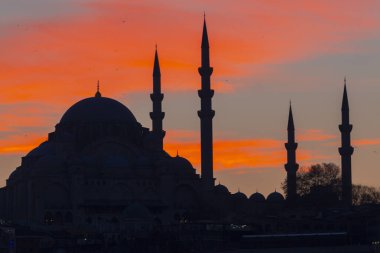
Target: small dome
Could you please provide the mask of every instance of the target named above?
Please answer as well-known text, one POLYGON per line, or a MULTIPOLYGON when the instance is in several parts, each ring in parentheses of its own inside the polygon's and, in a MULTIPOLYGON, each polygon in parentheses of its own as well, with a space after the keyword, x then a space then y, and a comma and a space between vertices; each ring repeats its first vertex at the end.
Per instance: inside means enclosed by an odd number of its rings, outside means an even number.
POLYGON ((9 180, 13 181, 11 180, 15 180, 19 178, 23 175, 23 167, 19 167, 17 168, 10 174, 9 179, 9 180))
POLYGON ((219 184, 214 187, 214 192, 217 194, 223 195, 227 195, 230 194, 230 193, 227 187, 219 183, 219 184))
POLYGON ((233 196, 234 199, 242 200, 246 200, 247 198, 247 196, 243 193, 239 191, 233 194, 233 196))
POLYGON ((265 202, 265 198, 264 195, 258 192, 257 192, 253 194, 248 198, 252 201, 257 202, 265 202))
POLYGON ((284 198, 282 194, 281 194, 276 191, 271 193, 270 193, 267 198, 267 201, 272 202, 280 202, 284 201, 284 198))
POLYGON ((178 156, 171 158, 170 167, 171 165, 172 169, 178 172, 185 172, 189 174, 194 174, 195 172, 195 170, 190 162, 185 158, 178 156))
POLYGON ((64 114, 61 119, 60 123, 66 124, 67 123, 79 123, 84 122, 88 123, 119 122, 131 122, 135 123, 137 122, 134 116, 130 110, 125 106, 121 103, 113 99, 99 96, 84 99, 78 102, 69 108, 64 114))

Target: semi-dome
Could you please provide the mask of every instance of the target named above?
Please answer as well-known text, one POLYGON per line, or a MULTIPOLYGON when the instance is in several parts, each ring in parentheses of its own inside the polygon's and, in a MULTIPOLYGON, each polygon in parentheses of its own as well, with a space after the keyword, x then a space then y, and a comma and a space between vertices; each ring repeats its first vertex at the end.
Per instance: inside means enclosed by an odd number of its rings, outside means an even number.
POLYGON ((125 106, 121 103, 113 99, 97 95, 97 96, 84 99, 76 103, 67 110, 62 117, 60 123, 62 124, 66 124, 82 122, 89 123, 116 122, 136 122, 136 119, 130 110, 125 106))
POLYGON ((276 191, 271 193, 270 193, 267 198, 267 201, 272 202, 280 202, 284 201, 284 198, 282 194, 281 194, 276 191))
POLYGON ((265 202, 265 198, 264 195, 258 192, 256 192, 252 194, 249 198, 251 201, 258 202, 265 202))
POLYGON ((54 147, 51 142, 46 141, 40 144, 40 145, 29 152, 26 156, 27 157, 35 157, 42 156, 50 154, 52 154, 56 151, 54 151, 54 147))

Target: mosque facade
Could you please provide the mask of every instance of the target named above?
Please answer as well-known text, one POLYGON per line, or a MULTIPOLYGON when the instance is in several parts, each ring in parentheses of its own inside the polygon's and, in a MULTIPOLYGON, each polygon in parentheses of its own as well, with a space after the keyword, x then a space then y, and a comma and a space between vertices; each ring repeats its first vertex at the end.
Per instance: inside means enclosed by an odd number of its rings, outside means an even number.
MULTIPOLYGON (((200 119, 201 149, 201 175, 197 174, 193 166, 186 158, 178 156, 171 157, 163 148, 165 133, 163 129, 163 121, 165 114, 162 110, 164 95, 161 90, 161 73, 156 49, 153 72, 153 91, 150 97, 154 106, 150 116, 152 120, 152 129, 143 127, 125 105, 113 99, 102 96, 98 88, 95 96, 83 99, 72 106, 66 111, 52 133, 48 134, 48 139, 23 157, 20 166, 13 171, 6 182, 6 186, 0 189, 1 216, 16 223, 37 227, 79 227, 103 230, 135 226, 145 227, 153 223, 166 224, 177 221, 216 219, 228 221, 251 219, 263 212, 280 210, 283 206, 296 202, 296 176, 297 171, 295 134, 292 110, 289 110, 288 141, 285 145, 288 154, 285 169, 287 173, 288 189, 288 198, 275 191, 266 197, 257 192, 248 197, 244 193, 238 192, 233 194, 222 184, 215 185, 215 179, 213 175, 213 119, 215 112, 212 108, 212 98, 215 92, 211 88, 211 77, 213 69, 210 65, 209 43, 206 24, 204 21, 201 49, 201 66, 198 70, 201 77, 201 88, 198 93, 202 105, 198 113, 200 119)), ((349 114, 347 92, 345 87, 342 108, 342 123, 339 127, 342 134, 342 146, 339 150, 342 157, 343 183, 343 198, 346 205, 351 205, 351 156, 353 152, 350 141, 350 133, 352 126, 349 122, 349 114)))

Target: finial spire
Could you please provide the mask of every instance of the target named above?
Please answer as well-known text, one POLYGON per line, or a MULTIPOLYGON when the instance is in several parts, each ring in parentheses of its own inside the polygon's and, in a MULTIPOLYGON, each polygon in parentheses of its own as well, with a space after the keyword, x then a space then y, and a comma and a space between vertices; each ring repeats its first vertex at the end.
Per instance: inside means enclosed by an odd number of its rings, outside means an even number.
POLYGON ((290 130, 294 130, 294 124, 292 110, 291 100, 290 102, 289 110, 288 125, 288 131, 290 130))
POLYGON ((97 91, 95 95, 95 97, 101 97, 100 88, 100 82, 98 79, 97 86, 97 91))
POLYGON ((153 76, 159 76, 161 75, 160 70, 160 68, 158 55, 157 43, 155 46, 155 56, 154 63, 153 76))
POLYGON ((177 157, 179 157, 179 153, 177 148, 176 158, 177 157))
POLYGON ((205 14, 204 15, 204 22, 203 27, 202 42, 201 47, 204 48, 209 48, 209 43, 208 38, 207 27, 206 23, 205 14))
POLYGON ((346 80, 346 76, 344 79, 344 91, 342 103, 342 111, 345 111, 349 110, 348 96, 347 93, 346 80))

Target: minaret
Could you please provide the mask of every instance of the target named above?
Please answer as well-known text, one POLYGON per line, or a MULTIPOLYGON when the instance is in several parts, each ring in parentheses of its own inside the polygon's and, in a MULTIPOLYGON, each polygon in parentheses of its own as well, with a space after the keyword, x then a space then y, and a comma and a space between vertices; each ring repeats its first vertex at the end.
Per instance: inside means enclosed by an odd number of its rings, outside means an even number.
POLYGON ((152 121, 152 131, 158 140, 157 147, 159 150, 163 150, 163 139, 165 135, 165 131, 163 131, 163 119, 165 114, 162 110, 162 101, 165 95, 161 93, 161 76, 158 56, 157 47, 156 45, 153 73, 153 93, 149 95, 153 103, 153 110, 150 114, 152 121))
POLYGON ((352 187, 351 164, 351 157, 353 153, 354 149, 351 145, 351 139, 350 134, 352 130, 352 126, 349 120, 349 106, 347 93, 346 82, 346 77, 344 80, 344 90, 341 110, 342 114, 342 124, 338 126, 341 133, 341 147, 339 148, 339 152, 341 156, 342 180, 342 200, 345 205, 350 206, 352 205, 352 187))
POLYGON ((293 119, 292 109, 291 104, 289 110, 288 125, 287 129, 288 133, 288 141, 285 145, 287 152, 287 164, 285 164, 285 169, 287 173, 287 199, 290 203, 294 203, 297 197, 296 180, 296 173, 299 167, 299 166, 296 162, 296 150, 298 145, 295 141, 295 131, 293 119))
POLYGON ((214 186, 213 167, 213 131, 212 120, 216 112, 212 108, 212 98, 214 94, 214 90, 210 89, 210 76, 212 75, 213 69, 210 65, 209 52, 209 46, 206 22, 204 18, 202 41, 201 46, 201 66, 198 70, 201 77, 201 89, 197 91, 201 101, 201 110, 198 111, 198 115, 200 119, 201 129, 201 175, 202 181, 206 190, 210 190, 214 186))

